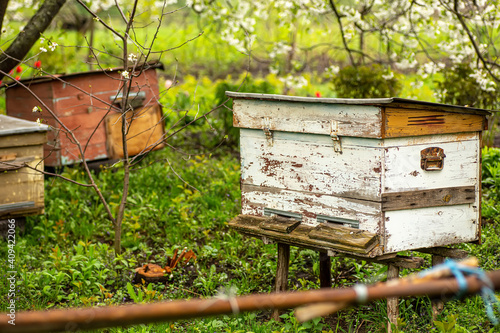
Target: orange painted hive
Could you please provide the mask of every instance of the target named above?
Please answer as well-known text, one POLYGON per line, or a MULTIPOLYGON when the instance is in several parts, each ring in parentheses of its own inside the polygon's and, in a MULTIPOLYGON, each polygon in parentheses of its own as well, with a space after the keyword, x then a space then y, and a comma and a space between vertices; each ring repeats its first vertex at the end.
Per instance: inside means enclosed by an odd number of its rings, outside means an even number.
MULTIPOLYGON (((73 164, 83 161, 77 146, 71 142, 71 138, 33 95, 37 96, 75 135, 81 144, 87 161, 110 159, 117 159, 123 157, 121 139, 121 114, 117 110, 120 106, 120 87, 122 83, 119 70, 108 70, 104 71, 93 71, 53 77, 39 77, 20 81, 30 89, 32 93, 17 83, 6 87, 6 109, 9 116, 35 121, 39 118, 52 127, 48 135, 48 142, 44 147, 45 165, 54 167, 73 164), (41 107, 42 113, 32 111, 35 106, 41 107)), ((129 155, 135 155, 163 147, 161 143, 164 132, 161 109, 158 102, 159 90, 156 69, 159 65, 144 70, 141 75, 132 79, 129 101, 135 109, 127 114, 127 120, 134 119, 128 133, 128 147, 129 155)))

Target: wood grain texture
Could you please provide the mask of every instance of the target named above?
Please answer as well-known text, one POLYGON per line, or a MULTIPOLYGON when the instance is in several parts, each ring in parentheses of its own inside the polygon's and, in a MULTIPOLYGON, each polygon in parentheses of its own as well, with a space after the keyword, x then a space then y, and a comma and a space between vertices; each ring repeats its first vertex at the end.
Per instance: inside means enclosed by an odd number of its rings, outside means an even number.
MULTIPOLYGON (((334 152, 333 143, 330 137, 310 134, 291 134, 279 132, 275 133, 273 146, 268 145, 263 131, 243 129, 241 133, 241 174, 242 184, 254 185, 314 193, 329 194, 353 198, 373 200, 380 199, 381 169, 383 152, 381 148, 374 148, 362 146, 368 142, 362 139, 350 138, 342 138, 342 144, 343 154, 334 152)), ((368 140, 375 145, 377 140, 368 140)))
POLYGON ((417 190, 446 188, 450 187, 471 186, 476 186, 478 181, 477 176, 477 171, 479 167, 479 162, 477 158, 480 147, 478 140, 467 140, 469 141, 442 142, 432 145, 443 149, 446 155, 443 170, 439 171, 426 171, 421 169, 421 150, 430 146, 426 144, 417 144, 409 146, 390 147, 385 149, 384 164, 384 173, 383 177, 384 183, 383 193, 403 192, 417 190))
POLYGON ((455 187, 436 189, 386 193, 382 193, 382 210, 385 211, 399 210, 420 208, 429 207, 449 206, 476 202, 476 186, 464 186, 462 187, 455 187))
POLYGON ((415 103, 393 102, 390 107, 394 109, 398 109, 402 111, 407 111, 420 110, 444 112, 459 113, 476 115, 485 116, 491 115, 491 112, 487 110, 465 107, 451 105, 441 104, 425 104, 415 103))
MULTIPOLYGON (((128 152, 130 156, 136 155, 147 152, 151 150, 156 150, 164 147, 164 143, 156 144, 162 140, 164 133, 164 129, 161 110, 159 105, 138 109, 129 115, 127 121, 129 124, 132 119, 132 123, 128 131, 127 140, 128 152)), ((123 151, 121 127, 122 122, 121 114, 116 113, 106 116, 106 125, 108 153, 111 158, 123 158, 123 151)))
POLYGON ((477 215, 477 208, 470 204, 461 205, 423 208, 408 210, 389 211, 385 212, 385 233, 386 239, 385 252, 388 253, 414 249, 425 248, 468 242, 476 240, 478 224, 477 215))
POLYGON ((381 135, 385 138, 400 137, 416 136, 449 133, 472 132, 479 132, 483 130, 487 118, 483 115, 423 110, 410 110, 386 107, 384 112, 385 132, 381 135))
POLYGON ((18 158, 32 158, 41 160, 43 157, 42 143, 37 144, 39 145, 22 146, 4 147, 0 147, 0 155, 3 156, 10 155, 14 155, 18 158))
MULTIPOLYGON (((275 283, 275 293, 286 292, 288 289, 288 275, 289 271, 290 251, 290 244, 278 243, 277 246, 277 267, 275 283)), ((280 315, 280 311, 277 309, 275 309, 272 314, 272 319, 278 322, 281 321, 280 315)))
MULTIPOLYGON (((112 97, 118 93, 121 84, 119 71, 107 71, 106 73, 100 72, 81 73, 77 75, 62 76, 58 81, 49 78, 30 83, 30 87, 43 101, 63 122, 71 130, 73 131, 85 150, 85 157, 87 161, 108 159, 106 132, 104 118, 112 108, 110 105, 112 97)), ((76 146, 71 141, 67 134, 60 131, 60 127, 46 110, 42 110, 42 116, 45 121, 55 129, 48 133, 49 143, 44 147, 46 159, 44 163, 48 166, 57 166, 73 164, 81 161, 82 157, 76 146)), ((32 107, 41 104, 21 87, 13 87, 6 90, 7 114, 29 120, 35 121, 41 114, 32 112, 32 107)), ((158 96, 158 81, 155 69, 148 69, 139 76, 133 78, 131 83, 133 92, 141 91, 146 93, 144 105, 156 105, 158 96)))
MULTIPOLYGON (((394 325, 397 330, 398 325, 397 324, 397 320, 399 316, 399 297, 391 297, 387 299, 387 313, 389 321, 388 323, 387 332, 389 333, 393 332, 392 325, 394 325)), ((389 263, 387 273, 387 280, 395 279, 399 279, 399 267, 396 266, 389 263)))
POLYGON ((24 167, 25 167, 25 163, 29 163, 35 159, 35 157, 20 157, 22 158, 17 158, 12 160, 8 160, 4 161, 0 160, 0 172, 16 170, 20 169, 24 167))
POLYGON ((280 217, 278 216, 272 216, 270 220, 267 220, 260 223, 260 228, 275 231, 283 233, 289 233, 293 231, 301 222, 294 219, 280 217))
POLYGON ((367 137, 376 138, 381 137, 381 107, 362 105, 354 105, 309 103, 307 104, 301 103, 270 101, 247 100, 236 99, 233 105, 233 126, 243 128, 264 129, 264 118, 267 118, 269 130, 279 131, 331 135, 331 121, 338 121, 338 136, 367 137))
POLYGON ((276 283, 276 287, 275 292, 284 292, 288 290, 288 274, 289 270, 290 250, 290 244, 277 243, 277 264, 276 283))
MULTIPOLYGON (((27 202, 34 202, 34 207, 30 207, 17 209, 10 209, 1 213, 0 216, 15 216, 21 214, 25 214, 42 213, 44 208, 44 178, 42 173, 24 167, 19 169, 0 173, 0 182, 2 185, 4 190, 0 192, 0 205, 6 205, 27 202)), ((43 169, 43 164, 38 160, 34 160, 26 163, 34 168, 38 164, 38 168, 43 169)))
POLYGON ((368 251, 378 244, 378 235, 362 230, 350 228, 332 226, 325 224, 320 224, 313 229, 309 234, 309 238, 317 239, 336 244, 343 244, 364 249, 368 251))
POLYGON ((46 132, 32 132, 34 133, 18 134, 3 136, 0 140, 0 155, 3 159, 0 163, 0 181, 3 189, 0 193, 0 217, 11 217, 43 213, 44 207, 44 177, 42 173, 26 167, 26 165, 39 170, 43 170, 44 166, 43 159, 43 145, 46 141, 46 132), (33 205, 28 207, 22 203, 33 202, 33 205))
POLYGON ((280 243, 288 244, 320 251, 334 250, 334 251, 357 254, 359 256, 374 257, 381 254, 381 249, 378 247, 368 250, 342 244, 338 243, 336 244, 320 240, 310 238, 309 233, 315 228, 313 227, 301 224, 294 230, 288 234, 260 228, 260 223, 270 218, 246 215, 240 215, 229 223, 229 226, 240 232, 258 237, 266 237, 280 243))
POLYGON ((31 146, 42 145, 47 142, 47 132, 36 132, 38 133, 20 134, 16 134, 3 137, 0 140, 0 148, 6 148, 26 146, 31 146))
POLYGON ((293 191, 246 185, 242 185, 242 214, 259 216, 263 216, 265 207, 283 210, 302 214, 302 224, 314 226, 318 225, 317 218, 318 214, 325 215, 359 221, 359 225, 360 229, 375 233, 379 233, 379 227, 382 222, 381 211, 381 203, 372 201, 352 199, 328 195, 324 195, 305 193, 293 191))
MULTIPOLYGON (((359 260, 363 260, 380 264, 391 264, 403 268, 409 268, 413 269, 422 267, 424 263, 424 259, 420 257, 411 257, 394 254, 386 255, 382 255, 380 251, 373 251, 373 256, 371 257, 360 254, 351 253, 337 249, 332 249, 331 247, 307 245, 308 244, 298 244, 290 242, 289 244, 306 248, 321 252, 326 252, 330 256, 345 256, 359 260)), ((229 226, 245 235, 271 241, 270 243, 274 243, 273 239, 263 235, 259 230, 259 225, 265 220, 271 217, 267 217, 246 215, 240 215, 229 222, 229 226)), ((305 229, 312 230, 312 227, 306 227, 305 229)))

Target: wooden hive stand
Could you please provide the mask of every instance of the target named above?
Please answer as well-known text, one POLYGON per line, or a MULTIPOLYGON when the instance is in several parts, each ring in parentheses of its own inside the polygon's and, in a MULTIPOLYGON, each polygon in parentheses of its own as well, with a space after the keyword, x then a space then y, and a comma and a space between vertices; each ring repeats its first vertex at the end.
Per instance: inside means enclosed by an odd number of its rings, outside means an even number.
MULTIPOLYGON (((388 254, 380 254, 378 238, 376 235, 360 230, 354 233, 352 228, 334 227, 319 225, 315 227, 303 225, 295 219, 276 216, 263 216, 239 215, 228 224, 242 234, 262 239, 265 244, 277 243, 277 267, 275 285, 275 292, 286 292, 288 288, 288 277, 291 245, 314 250, 319 252, 320 288, 332 288, 331 273, 331 256, 342 256, 364 261, 387 265, 387 280, 399 278, 399 273, 401 268, 415 269, 424 266, 424 258, 413 256, 404 256, 396 253, 388 254)), ((446 257, 459 259, 467 257, 467 252, 462 250, 442 247, 414 250, 418 252, 432 254, 432 266, 442 263, 446 257)), ((392 331, 390 323, 397 325, 397 320, 399 316, 399 298, 387 298, 388 333, 392 331)), ((432 300, 433 320, 443 310, 443 303, 438 300, 432 300)), ((275 310, 272 315, 272 319, 279 321, 279 311, 275 310)))

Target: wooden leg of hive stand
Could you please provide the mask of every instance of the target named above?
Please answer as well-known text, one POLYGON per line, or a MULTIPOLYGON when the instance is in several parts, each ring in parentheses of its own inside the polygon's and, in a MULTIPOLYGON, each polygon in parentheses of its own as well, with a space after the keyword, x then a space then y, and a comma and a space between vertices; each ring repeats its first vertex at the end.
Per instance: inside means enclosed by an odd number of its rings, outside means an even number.
MULTIPOLYGON (((442 312, 444 308, 444 304, 441 300, 437 299, 433 300, 432 299, 431 305, 432 303, 432 318, 434 322, 436 320, 438 315, 442 312)), ((435 255, 432 255, 432 266, 435 266, 443 263, 445 259, 445 257, 438 255, 433 254, 435 255)))
MULTIPOLYGON (((398 308, 399 298, 397 297, 387 298, 387 313, 389 321, 388 323, 387 332, 390 333, 392 332, 391 323, 397 326, 397 320, 399 316, 399 306, 398 308)), ((399 278, 399 267, 389 264, 387 272, 387 280, 393 279, 395 278, 399 278)))
POLYGON ((320 266, 319 265, 320 273, 320 287, 323 288, 330 288, 332 287, 331 276, 331 260, 327 252, 319 252, 319 256, 320 266))
MULTIPOLYGON (((289 269, 290 249, 290 245, 281 243, 278 243, 277 246, 278 257, 275 290, 277 292, 283 292, 287 291, 288 287, 288 275, 289 269)), ((279 314, 279 310, 273 310, 272 319, 280 322, 279 314)))

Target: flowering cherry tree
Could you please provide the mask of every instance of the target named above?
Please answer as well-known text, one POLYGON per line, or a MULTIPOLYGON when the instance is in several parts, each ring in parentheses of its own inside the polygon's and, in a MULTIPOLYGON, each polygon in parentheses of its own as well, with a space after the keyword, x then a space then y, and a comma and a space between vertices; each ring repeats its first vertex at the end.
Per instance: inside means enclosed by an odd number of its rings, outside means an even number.
MULTIPOLYGON (((499 36, 500 5, 498 0, 396 0, 392 1, 374 0, 341 1, 337 0, 187 0, 170 12, 166 9, 177 0, 156 1, 152 0, 75 0, 92 18, 93 22, 107 31, 110 41, 118 46, 118 53, 110 54, 114 59, 119 59, 122 70, 120 79, 122 96, 128 96, 132 79, 142 73, 139 64, 149 61, 153 54, 163 54, 153 46, 165 16, 185 5, 199 15, 202 26, 213 25, 215 31, 238 52, 245 53, 255 61, 266 64, 270 72, 277 74, 285 84, 285 91, 308 84, 303 74, 309 67, 311 50, 324 54, 327 61, 321 69, 330 75, 335 75, 340 67, 347 65, 381 64, 388 69, 386 76, 390 80, 393 71, 418 74, 422 79, 458 65, 466 64, 472 68, 471 76, 484 91, 494 92, 500 80, 500 63, 496 42, 499 36), (140 40, 134 29, 147 24, 157 26, 153 36, 140 40), (119 15, 120 23, 109 19, 104 12, 112 7, 119 15), (313 31, 319 36, 314 44, 300 36, 313 31)), ((0 3, 1 37, 0 50, 0 79, 6 77, 18 81, 28 68, 47 74, 37 57, 25 58, 38 41, 38 53, 56 52, 60 45, 54 40, 43 37, 43 32, 67 0, 24 1, 6 0, 0 3), (9 20, 20 20, 20 15, 29 18, 28 23, 12 34, 5 34, 11 27, 9 20), (15 38, 7 40, 3 36, 16 34, 15 38)), ((97 193, 115 229, 115 251, 120 252, 121 228, 129 187, 130 169, 132 161, 127 152, 127 121, 122 121, 123 162, 124 172, 122 196, 116 213, 112 211, 83 158, 83 163, 89 182, 81 185, 92 188, 97 193)), ((110 55, 109 50, 95 47, 90 43, 82 47, 87 47, 97 68, 103 68, 103 55, 110 55)), ((59 125, 66 135, 72 136, 84 158, 85 152, 71 130, 59 121, 59 125)), ((130 111, 126 98, 119 111, 125 120, 130 111)), ((34 112, 51 112, 46 106, 41 105, 34 112)))
MULTIPOLYGON (((63 5, 65 4, 66 0, 46 0, 41 4, 37 1, 22 1, 5 0, 0 3, 0 38, 8 28, 10 28, 8 24, 10 17, 15 17, 25 7, 29 8, 29 11, 35 11, 27 23, 17 35, 15 39, 9 43, 8 47, 0 53, 0 80, 8 72, 23 60, 30 50, 40 37, 40 35, 48 27, 63 5)), ((2 40, 2 49, 5 42, 2 40)))
POLYGON ((393 70, 417 73, 423 78, 463 63, 470 64, 474 72, 472 77, 482 89, 490 91, 495 89, 500 80, 499 57, 496 41, 499 36, 498 28, 500 21, 500 3, 495 0, 396 0, 392 1, 372 0, 341 1, 337 0, 277 0, 229 1, 191 0, 186 3, 208 23, 221 25, 219 32, 224 40, 241 52, 251 53, 254 57, 269 64, 269 71, 276 73, 290 86, 299 86, 306 83, 301 75, 309 60, 306 53, 313 48, 321 49, 331 60, 325 70, 334 75, 339 66, 376 63, 384 65, 393 70), (319 27, 316 32, 321 31, 322 43, 315 45, 297 39, 297 31, 308 31, 312 26, 319 27), (257 34, 257 27, 272 24, 283 31, 282 35, 287 37, 278 39, 270 33, 266 36, 257 34))
MULTIPOLYGON (((156 9, 148 14, 158 13, 155 22, 154 37, 140 37, 135 33, 143 25, 135 26, 140 21, 137 17, 140 9, 141 1, 137 0, 120 2, 116 1, 97 1, 75 0, 91 16, 93 20, 102 26, 117 47, 119 53, 99 49, 90 44, 86 45, 92 55, 93 65, 104 70, 102 58, 110 56, 120 61, 120 75, 117 80, 120 85, 119 92, 122 97, 119 107, 111 102, 100 100, 108 106, 108 113, 119 113, 121 120, 121 144, 123 151, 121 162, 123 169, 123 185, 116 210, 112 208, 107 197, 102 192, 100 187, 91 171, 85 158, 86 142, 80 142, 77 138, 73 129, 68 127, 43 100, 34 93, 21 79, 22 73, 30 68, 34 71, 50 76, 56 80, 62 80, 57 76, 44 70, 42 62, 35 57, 24 58, 36 41, 40 45, 38 50, 34 50, 36 54, 48 52, 55 52, 59 46, 57 42, 49 38, 39 37, 66 0, 47 0, 38 6, 35 1, 32 10, 28 15, 33 15, 27 25, 19 31, 15 38, 5 50, 0 50, 0 75, 14 81, 16 85, 25 89, 38 101, 39 105, 34 105, 32 111, 41 115, 37 122, 42 123, 42 114, 47 113, 56 121, 58 135, 65 135, 69 137, 71 142, 76 145, 82 161, 82 166, 88 180, 86 183, 79 183, 64 176, 37 169, 41 173, 49 174, 94 190, 114 228, 114 250, 118 255, 121 251, 121 239, 122 227, 130 183, 130 173, 135 160, 128 153, 127 135, 132 122, 134 109, 129 101, 129 94, 132 88, 132 80, 148 69, 148 63, 156 54, 153 50, 153 46, 164 18, 167 14, 167 7, 168 1, 155 1, 156 9), (113 22, 101 13, 113 6, 119 14, 120 23, 113 22), (32 28, 30 24, 36 25, 36 29, 32 28), (40 24, 39 19, 45 23, 40 24)), ((14 17, 22 7, 20 2, 10 0, 9 5, 4 8, 3 17, 14 17)), ((158 141, 149 145, 148 150, 166 141, 166 135, 158 141)), ((83 93, 95 98, 93 92, 79 89, 83 93)), ((143 7, 147 1, 142 1, 143 7)))

